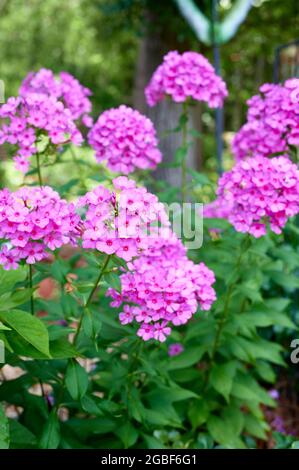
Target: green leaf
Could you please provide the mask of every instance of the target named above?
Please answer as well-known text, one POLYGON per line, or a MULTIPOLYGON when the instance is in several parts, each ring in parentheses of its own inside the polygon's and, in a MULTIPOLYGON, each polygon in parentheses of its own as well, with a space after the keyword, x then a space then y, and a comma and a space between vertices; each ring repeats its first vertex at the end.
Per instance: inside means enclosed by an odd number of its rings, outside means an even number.
POLYGON ((294 441, 291 446, 291 449, 299 449, 299 441, 294 441))
POLYGON ((58 419, 56 410, 52 410, 48 420, 46 423, 39 442, 39 448, 44 449, 55 449, 59 446, 60 438, 60 427, 58 419))
POLYGON ((6 311, 14 308, 18 306, 23 304, 29 300, 34 290, 35 289, 21 289, 13 293, 9 292, 7 292, 0 297, 0 311, 6 311))
POLYGON ((276 406, 275 402, 270 396, 267 391, 264 390, 252 376, 238 373, 234 381, 232 389, 232 395, 242 400, 247 401, 257 401, 269 406, 276 406))
POLYGON ((208 420, 207 427, 211 435, 215 441, 227 447, 232 448, 244 448, 245 446, 243 442, 240 438, 244 423, 244 418, 242 413, 238 406, 230 405, 222 411, 221 417, 211 415, 208 420))
POLYGON ((51 341, 50 344, 50 353, 53 358, 58 359, 64 359, 76 357, 80 355, 80 354, 72 344, 67 341, 69 340, 63 339, 57 339, 59 340, 51 341))
POLYGON ((87 390, 88 386, 88 375, 84 368, 75 360, 70 360, 67 369, 65 377, 65 382, 67 389, 71 396, 74 400, 78 400, 82 398, 85 394, 87 390))
POLYGON ((64 338, 70 334, 75 332, 75 329, 73 328, 57 325, 51 325, 48 327, 48 331, 50 342, 59 339, 64 338))
POLYGON ((189 167, 188 171, 192 176, 192 178, 196 184, 197 184, 200 186, 206 185, 210 185, 211 183, 208 177, 208 176, 203 173, 198 172, 190 168, 189 167))
POLYGON ((177 150, 175 152, 173 161, 172 165, 173 167, 180 166, 186 157, 188 148, 186 147, 188 146, 184 146, 177 148, 177 150))
POLYGON ((11 270, 7 271, 0 267, 0 295, 9 291, 12 291, 13 287, 19 282, 23 282, 26 278, 27 274, 27 270, 23 267, 21 267, 16 270, 11 270))
POLYGON ((256 366, 256 370, 260 377, 265 381, 270 383, 274 383, 276 378, 276 377, 275 373, 273 369, 267 362, 261 361, 257 361, 256 366))
POLYGON ((188 416, 192 425, 192 428, 195 429, 200 426, 207 421, 207 419, 209 415, 209 409, 207 403, 205 399, 199 398, 201 399, 195 400, 193 401, 188 410, 188 416))
POLYGON ((86 309, 86 311, 83 317, 82 325, 82 329, 87 337, 91 338, 94 340, 96 339, 102 327, 102 322, 100 316, 97 311, 97 313, 96 314, 92 314, 89 309, 86 309))
POLYGON ((138 432, 134 427, 128 420, 126 423, 121 426, 117 429, 116 434, 121 440, 123 442, 124 446, 126 449, 134 445, 136 442, 138 438, 138 432))
POLYGON ((8 312, 0 312, 0 320, 6 324, 10 327, 29 343, 33 346, 39 351, 46 355, 46 356, 50 357, 49 348, 49 339, 48 332, 43 322, 39 319, 35 317, 24 311, 18 310, 12 310, 8 312))
POLYGON ((225 364, 216 365, 212 368, 210 378, 210 382, 214 389, 219 393, 224 396, 224 398, 228 401, 230 393, 232 388, 233 380, 236 370, 236 365, 237 365, 235 361, 232 361, 225 364))
POLYGON ((99 416, 103 416, 103 412, 96 402, 94 398, 95 397, 87 396, 89 395, 84 395, 81 399, 81 404, 83 409, 88 413, 92 415, 99 416))
POLYGON ((270 271, 269 274, 272 280, 279 285, 289 291, 292 290, 297 289, 299 286, 299 280, 297 275, 279 271, 270 271))
POLYGON ((114 272, 109 272, 104 275, 104 278, 107 284, 114 289, 119 292, 121 292, 121 288, 120 275, 114 272))
POLYGON ((154 437, 147 434, 143 434, 143 437, 146 443, 146 448, 151 449, 165 449, 166 447, 163 443, 154 437))
POLYGON ((251 435, 259 439, 264 439, 266 438, 266 434, 267 426, 265 422, 261 421, 253 415, 251 414, 246 414, 244 418, 244 426, 246 431, 251 435))
POLYGON ((6 416, 3 408, 1 404, 0 405, 0 449, 8 449, 9 447, 9 440, 10 442, 9 433, 9 427, 8 420, 6 416))
POLYGON ((14 419, 9 419, 9 423, 10 433, 11 437, 10 448, 15 449, 24 449, 35 448, 37 445, 37 441, 35 435, 27 428, 18 421, 14 419))
POLYGON ((190 349, 183 351, 180 355, 169 358, 166 366, 169 371, 173 370, 182 369, 193 365, 199 362, 202 357, 204 353, 206 348, 204 347, 198 346, 198 347, 190 349))

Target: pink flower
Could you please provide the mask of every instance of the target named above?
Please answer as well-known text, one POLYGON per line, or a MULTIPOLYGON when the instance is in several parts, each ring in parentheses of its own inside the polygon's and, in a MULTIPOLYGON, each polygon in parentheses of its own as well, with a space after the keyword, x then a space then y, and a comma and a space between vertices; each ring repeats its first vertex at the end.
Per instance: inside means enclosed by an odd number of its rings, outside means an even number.
POLYGON ((218 190, 218 198, 223 206, 230 205, 228 219, 233 225, 237 231, 250 233, 257 238, 266 234, 268 222, 272 231, 279 234, 289 218, 299 213, 299 169, 285 156, 270 158, 258 156, 237 163, 232 170, 224 174, 219 181, 218 190))
MULTIPOLYGON (((212 285, 215 281, 214 273, 202 263, 197 265, 187 258, 186 249, 173 233, 169 232, 167 238, 159 237, 151 240, 151 244, 135 259, 128 264, 129 271, 121 275, 121 294, 113 289, 108 289, 107 294, 113 298, 112 307, 119 307, 122 303, 126 304, 123 311, 130 320, 142 325, 136 334, 145 340, 154 339, 163 343, 171 332, 172 325, 179 325, 187 323, 197 311, 199 307, 203 310, 208 310, 216 299, 216 295, 212 285)), ((125 315, 120 318, 123 324, 125 315)))
POLYGON ((48 139, 48 143, 54 145, 60 145, 70 141, 75 145, 80 145, 83 139, 82 135, 77 128, 70 110, 64 107, 63 103, 59 101, 52 95, 33 93, 27 93, 17 99, 13 98, 9 98, 7 103, 0 107, 0 116, 4 121, 0 130, 0 139, 2 143, 7 142, 16 147, 16 152, 14 159, 17 169, 25 173, 28 171, 30 164, 30 159, 37 151, 37 147, 41 133, 48 139))
POLYGON ((47 249, 54 250, 64 244, 71 243, 75 244, 79 233, 80 218, 75 212, 74 206, 63 199, 50 187, 23 187, 14 193, 6 189, 0 191, 0 237, 5 241, 0 250, 0 263, 7 269, 17 269, 19 261, 24 260, 27 264, 32 264, 41 260, 47 256, 47 249))
POLYGON ((232 149, 235 156, 238 160, 258 154, 264 156, 270 156, 273 154, 289 152, 291 145, 299 146, 299 78, 294 78, 286 81, 284 84, 265 84, 260 87, 260 95, 253 96, 248 102, 249 106, 247 116, 247 121, 235 135, 232 144, 232 149))
POLYGON ((105 111, 98 119, 88 134, 88 139, 89 143, 96 151, 96 158, 98 162, 106 160, 108 168, 115 172, 118 172, 126 175, 138 169, 155 169, 162 157, 158 147, 158 142, 153 124, 149 119, 138 112, 126 106, 123 105, 118 108, 105 111))
POLYGON ((30 72, 23 82, 19 90, 20 96, 25 97, 29 94, 34 93, 44 94, 62 102, 65 108, 69 110, 73 119, 77 121, 81 119, 82 123, 87 127, 92 127, 92 119, 89 115, 92 107, 89 97, 92 91, 80 84, 78 80, 70 74, 66 72, 61 72, 57 78, 51 70, 42 68, 36 73, 30 72))
POLYGON ((213 108, 222 107, 224 99, 228 94, 225 82, 218 76, 217 76, 213 67, 205 57, 198 53, 194 52, 185 52, 180 54, 176 51, 170 51, 164 58, 162 64, 157 68, 145 90, 146 99, 149 106, 154 106, 168 95, 176 102, 183 102, 190 98, 197 101, 203 101, 208 103, 209 107, 213 108))
POLYGON ((125 325, 132 322, 134 318, 134 316, 130 309, 126 304, 123 309, 123 313, 122 311, 119 315, 120 324, 125 325))
POLYGON ((121 177, 113 180, 114 189, 110 191, 102 186, 99 186, 79 199, 78 203, 78 207, 86 207, 86 212, 82 232, 83 247, 97 250, 109 254, 115 254, 126 261, 130 261, 134 257, 138 256, 140 251, 151 244, 151 238, 157 237, 157 228, 154 224, 161 224, 162 227, 167 228, 170 224, 163 205, 160 204, 156 196, 150 193, 144 187, 137 187, 135 181, 129 179, 125 177, 121 177))
POLYGON ((149 324, 143 323, 137 332, 137 335, 143 339, 144 341, 148 341, 148 340, 153 338, 154 336, 154 326, 149 324))

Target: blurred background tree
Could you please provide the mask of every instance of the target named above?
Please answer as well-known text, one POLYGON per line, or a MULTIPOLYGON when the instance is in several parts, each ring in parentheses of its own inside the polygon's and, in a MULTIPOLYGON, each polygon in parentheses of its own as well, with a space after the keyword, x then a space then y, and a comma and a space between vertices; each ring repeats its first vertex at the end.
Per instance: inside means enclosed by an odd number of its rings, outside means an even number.
MULTIPOLYGON (((0 0, 0 78, 5 82, 6 96, 16 94, 20 83, 29 70, 36 70, 44 66, 58 72, 66 69, 93 91, 94 112, 95 116, 105 108, 125 103, 146 111, 142 89, 167 50, 176 48, 181 51, 191 49, 201 52, 213 61, 211 47, 199 42, 194 33, 180 13, 174 0, 66 0, 62 2, 58 0, 0 0)), ((245 120, 246 100, 256 92, 260 84, 266 81, 272 81, 274 50, 280 44, 296 39, 299 28, 299 0, 254 0, 253 5, 246 19, 232 40, 221 48, 222 74, 228 85, 230 94, 225 105, 225 131, 236 131, 245 120)), ((206 167, 213 166, 215 152, 212 114, 206 109, 197 108, 194 117, 194 124, 206 137, 198 145, 196 152, 197 161, 206 167)), ((225 17, 236 0, 219 0, 220 18, 225 17)), ((196 3, 208 18, 211 14, 211 0, 197 0, 196 3)), ((162 128, 169 124, 167 108, 159 117, 162 128)))

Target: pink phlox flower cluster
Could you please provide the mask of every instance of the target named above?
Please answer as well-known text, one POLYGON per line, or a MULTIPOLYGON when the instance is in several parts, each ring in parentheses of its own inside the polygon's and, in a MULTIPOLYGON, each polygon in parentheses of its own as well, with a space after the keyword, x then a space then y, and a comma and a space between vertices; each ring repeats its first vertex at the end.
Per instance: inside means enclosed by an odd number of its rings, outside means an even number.
POLYGON ((182 325, 188 322, 196 312, 199 306, 203 310, 209 310, 216 297, 212 284, 215 282, 215 274, 202 263, 195 264, 187 258, 186 251, 182 243, 174 235, 167 238, 159 237, 155 239, 154 245, 128 264, 129 271, 121 275, 121 293, 111 288, 106 293, 113 298, 111 306, 118 307, 125 304, 119 316, 121 324, 127 324, 135 321, 140 325, 136 334, 146 341, 153 338, 158 341, 164 342, 171 332, 172 326, 182 325))
POLYGON ((157 164, 161 162, 162 156, 158 146, 158 142, 153 124, 149 119, 137 111, 122 104, 119 108, 113 108, 102 113, 95 124, 90 131, 88 137, 89 144, 93 147, 96 153, 95 156, 98 162, 106 160, 108 168, 113 171, 127 175, 138 169, 155 169, 157 164))
POLYGON ((0 237, 3 242, 0 252, 0 263, 7 269, 17 269, 18 263, 22 260, 29 264, 33 264, 47 257, 47 249, 54 250, 67 243, 75 244, 80 232, 80 218, 76 213, 74 205, 60 198, 59 194, 49 187, 45 186, 40 188, 36 187, 23 187, 15 192, 11 192, 7 189, 0 190, 0 237))
POLYGON ((197 101, 204 101, 212 108, 222 107, 224 100, 228 94, 225 82, 215 72, 215 70, 208 60, 200 54, 195 52, 185 52, 181 54, 176 51, 170 51, 164 58, 162 64, 157 68, 145 90, 146 99, 149 106, 154 106, 166 96, 170 96, 174 102, 184 102, 190 98, 197 101))
POLYGON ((100 185, 79 199, 78 207, 86 206, 86 210, 83 233, 83 248, 94 249, 107 254, 115 254, 127 261, 138 255, 140 251, 148 248, 161 230, 168 230, 170 223, 163 205, 156 196, 150 193, 143 187, 137 187, 135 181, 128 179, 124 175, 113 180, 113 191, 100 185))
POLYGON ((279 234, 289 218, 299 213, 299 169, 286 156, 275 157, 270 159, 262 156, 242 160, 235 165, 232 170, 224 174, 219 181, 218 190, 218 197, 223 199, 223 204, 228 203, 231 207, 228 218, 237 231, 250 233, 257 238, 266 234, 268 222, 272 231, 279 234))
POLYGON ((19 91, 20 95, 25 97, 32 92, 44 94, 51 96, 63 102, 65 107, 70 110, 73 120, 82 120, 83 124, 88 127, 92 127, 92 119, 89 115, 93 106, 89 98, 92 94, 90 90, 82 85, 77 79, 67 72, 61 72, 56 78, 52 70, 41 68, 37 73, 30 72, 24 80, 19 91))
POLYGON ((30 164, 30 157, 38 151, 37 147, 39 136, 44 135, 48 137, 50 143, 54 145, 60 145, 69 141, 73 142, 76 145, 81 145, 83 138, 73 120, 70 110, 64 107, 63 103, 52 96, 48 96, 44 94, 31 93, 25 97, 9 98, 6 103, 0 107, 0 117, 5 120, 0 129, 0 145, 6 142, 15 146, 17 150, 14 160, 16 164, 17 169, 25 173, 27 172, 30 164))
POLYGON ((283 85, 279 84, 264 84, 260 89, 261 94, 252 97, 248 102, 249 109, 247 115, 247 121, 236 134, 232 142, 232 149, 234 154, 237 159, 241 159, 256 154, 267 156, 288 151, 290 145, 299 146, 299 79, 294 78, 286 81, 283 85))

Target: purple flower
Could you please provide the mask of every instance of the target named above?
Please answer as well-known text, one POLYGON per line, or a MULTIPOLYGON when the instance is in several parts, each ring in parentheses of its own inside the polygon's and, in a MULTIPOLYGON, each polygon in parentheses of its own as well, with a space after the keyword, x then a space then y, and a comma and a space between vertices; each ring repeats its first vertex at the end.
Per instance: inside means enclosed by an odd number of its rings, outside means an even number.
POLYGON ((155 129, 151 121, 137 111, 123 105, 118 108, 108 110, 101 114, 89 133, 88 138, 89 144, 94 148, 96 152, 95 156, 98 162, 106 160, 108 168, 115 172, 117 172, 127 175, 138 169, 155 169, 157 164, 161 162, 162 156, 158 146, 158 142, 155 129))
POLYGON ((51 96, 63 103, 65 108, 67 108, 70 112, 73 120, 77 120, 81 119, 83 124, 87 127, 92 127, 92 120, 89 114, 91 111, 92 106, 89 97, 92 91, 80 84, 78 80, 70 74, 66 72, 61 72, 57 78, 51 70, 42 68, 36 73, 30 72, 22 84, 19 91, 21 96, 25 97, 29 94, 34 93, 44 94, 50 97, 51 96))
POLYGON ((270 156, 271 154, 287 152, 291 145, 299 146, 299 120, 298 116, 299 94, 299 78, 288 79, 284 84, 263 84, 260 89, 261 94, 253 96, 248 102, 249 106, 247 116, 247 121, 236 134, 232 143, 232 149, 235 156, 238 160, 256 154, 266 156, 270 156))
MULTIPOLYGON (((166 228, 170 223, 165 211, 164 207, 158 200, 156 196, 150 193, 143 187, 137 187, 134 180, 130 180, 126 177, 120 177, 113 180, 113 190, 111 191, 102 186, 96 187, 93 191, 89 192, 79 199, 78 206, 86 207, 86 213, 82 231, 83 247, 87 249, 95 249, 101 252, 109 254, 115 254, 126 261, 130 261, 134 257, 138 256, 139 252, 151 243, 151 237, 155 237, 156 229, 155 224, 160 224, 166 228)), ((126 316, 122 316, 120 321, 125 321, 126 316)))
POLYGON ((180 343, 172 343, 174 344, 170 344, 168 350, 168 355, 172 357, 172 356, 176 356, 180 354, 184 351, 184 348, 182 344, 180 343))
POLYGON ((134 260, 128 263, 128 271, 121 275, 121 293, 111 288, 107 290, 107 295, 111 296, 113 300, 110 306, 117 307, 125 304, 119 318, 122 324, 135 322, 141 326, 136 334, 146 341, 153 338, 163 343, 171 332, 171 327, 187 323, 197 311, 199 306, 202 310, 209 310, 216 297, 212 284, 215 282, 215 274, 202 263, 195 264, 187 258, 185 246, 169 231, 165 237, 152 238, 148 246, 143 249, 134 260))
POLYGON ((219 180, 217 195, 222 207, 226 204, 230 208, 228 218, 238 232, 249 233, 257 238, 266 234, 268 222, 272 231, 279 234, 289 218, 299 213, 299 169, 287 157, 282 156, 269 159, 260 155, 252 158, 238 162, 231 171, 225 173, 219 180))
POLYGON ((280 395, 278 391, 279 390, 273 389, 269 391, 269 394, 273 399, 278 400, 280 395))
POLYGON ((74 205, 60 198, 59 194, 49 187, 45 186, 40 188, 36 187, 23 187, 15 192, 11 192, 7 189, 0 191, 0 237, 5 241, 0 250, 0 262, 4 267, 4 269, 17 269, 19 261, 23 260, 28 264, 33 264, 43 259, 48 256, 47 249, 54 250, 58 247, 68 243, 75 243, 79 234, 80 222, 80 217, 76 214, 74 205))
POLYGON ((194 100, 207 102, 211 108, 222 107, 224 99, 228 94, 225 82, 218 76, 217 76, 213 67, 205 57, 198 53, 194 52, 185 52, 181 55, 176 51, 170 51, 164 58, 162 64, 157 68, 145 90, 146 99, 149 106, 154 106, 167 96, 171 97, 173 101, 180 103, 185 101, 190 98, 194 100))

